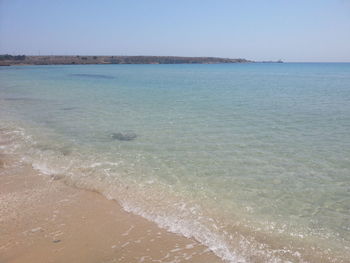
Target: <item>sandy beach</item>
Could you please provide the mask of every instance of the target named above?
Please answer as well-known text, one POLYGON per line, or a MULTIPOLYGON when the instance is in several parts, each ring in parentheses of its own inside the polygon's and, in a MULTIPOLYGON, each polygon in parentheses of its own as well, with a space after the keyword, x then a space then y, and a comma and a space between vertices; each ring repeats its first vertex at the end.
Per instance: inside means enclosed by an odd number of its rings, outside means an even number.
POLYGON ((108 200, 99 194, 94 192, 78 189, 65 185, 62 179, 39 174, 29 165, 21 162, 19 157, 1 154, 0 159, 0 262, 4 263, 37 262, 214 262, 222 262, 210 250, 193 240, 171 233, 159 228, 154 224, 140 217, 123 211, 117 202, 108 200))

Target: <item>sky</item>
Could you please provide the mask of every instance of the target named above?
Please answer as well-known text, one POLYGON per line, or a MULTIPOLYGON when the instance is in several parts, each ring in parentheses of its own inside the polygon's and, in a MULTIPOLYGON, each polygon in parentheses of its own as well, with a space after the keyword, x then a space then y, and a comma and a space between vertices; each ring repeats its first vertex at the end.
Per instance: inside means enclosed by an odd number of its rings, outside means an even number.
POLYGON ((53 55, 143 55, 176 56, 209 56, 233 58, 244 58, 259 61, 280 59, 293 62, 350 62, 350 0, 98 0, 0 0, 0 54, 53 55))

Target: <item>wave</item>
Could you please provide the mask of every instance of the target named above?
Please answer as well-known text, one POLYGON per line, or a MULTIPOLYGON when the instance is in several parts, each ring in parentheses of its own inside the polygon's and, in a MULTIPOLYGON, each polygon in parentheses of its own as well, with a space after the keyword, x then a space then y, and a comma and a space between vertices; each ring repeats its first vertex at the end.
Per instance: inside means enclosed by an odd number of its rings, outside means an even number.
POLYGON ((193 238, 206 246, 226 262, 236 263, 241 262, 311 262, 316 258, 321 259, 330 258, 336 262, 342 262, 335 257, 324 254, 316 249, 308 251, 304 243, 276 238, 261 231, 251 226, 247 226, 248 222, 243 223, 238 217, 225 220, 224 214, 219 215, 221 207, 215 207, 215 199, 207 207, 197 202, 179 191, 156 179, 140 175, 138 177, 126 176, 123 172, 125 160, 121 158, 110 158, 109 154, 103 155, 92 147, 86 147, 69 143, 61 138, 54 141, 48 137, 29 134, 26 129, 10 124, 0 130, 2 141, 2 152, 19 155, 22 161, 31 164, 34 169, 48 176, 62 180, 69 185, 99 192, 109 199, 116 200, 127 211, 143 217, 155 223, 160 227, 174 233, 180 234, 188 238, 193 238))

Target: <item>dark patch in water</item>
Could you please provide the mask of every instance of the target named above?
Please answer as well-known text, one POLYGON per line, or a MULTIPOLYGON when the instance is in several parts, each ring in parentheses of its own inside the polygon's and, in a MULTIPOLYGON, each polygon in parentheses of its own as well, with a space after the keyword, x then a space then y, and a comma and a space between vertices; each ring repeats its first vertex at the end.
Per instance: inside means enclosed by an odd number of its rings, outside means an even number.
POLYGON ((66 148, 61 148, 60 151, 64 156, 66 156, 70 155, 72 151, 70 150, 72 149, 66 148))
POLYGON ((138 136, 135 133, 131 132, 122 133, 118 132, 119 133, 115 133, 111 134, 111 138, 114 140, 125 141, 129 141, 133 140, 138 136))
POLYGON ((66 108, 61 108, 61 110, 68 111, 73 110, 78 108, 76 107, 64 107, 66 108))
POLYGON ((10 97, 6 98, 2 98, 2 100, 9 101, 35 101, 36 99, 21 97, 16 97, 18 98, 14 97, 10 97))
POLYGON ((51 175, 52 180, 56 180, 54 181, 60 180, 64 178, 64 175, 60 174, 55 174, 57 175, 51 175))
POLYGON ((115 77, 106 75, 98 74, 70 74, 70 76, 77 77, 91 78, 100 79, 115 79, 113 78, 115 77))
POLYGON ((18 67, 9 65, 3 65, 5 66, 0 66, 0 70, 21 70, 25 68, 23 66, 22 68, 17 66, 18 67))

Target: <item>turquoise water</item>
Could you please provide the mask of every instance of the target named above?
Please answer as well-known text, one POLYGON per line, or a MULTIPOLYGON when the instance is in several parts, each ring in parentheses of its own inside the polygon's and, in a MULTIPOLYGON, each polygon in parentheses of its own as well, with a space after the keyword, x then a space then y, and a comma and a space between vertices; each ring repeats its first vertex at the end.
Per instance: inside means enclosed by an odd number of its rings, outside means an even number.
POLYGON ((67 183, 80 187, 97 190, 109 198, 117 200, 126 210, 143 216, 167 229, 196 239, 206 245, 227 262, 349 262, 350 254, 350 64, 285 63, 268 64, 168 65, 93 65, 0 67, 0 116, 2 132, 14 138, 13 143, 3 147, 2 151, 19 154, 35 168, 48 175, 64 175, 67 183))

